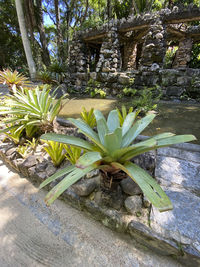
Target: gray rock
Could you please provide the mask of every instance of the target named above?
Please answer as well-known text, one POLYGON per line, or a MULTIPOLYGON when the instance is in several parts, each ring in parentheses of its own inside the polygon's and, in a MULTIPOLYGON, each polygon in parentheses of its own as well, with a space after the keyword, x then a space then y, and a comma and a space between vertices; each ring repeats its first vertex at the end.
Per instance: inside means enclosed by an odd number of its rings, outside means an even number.
POLYGON ((131 197, 127 197, 124 204, 125 204, 125 207, 129 213, 134 214, 135 214, 140 211, 141 211, 142 207, 142 201, 141 196, 129 196, 131 197))
POLYGON ((92 72, 91 71, 90 76, 93 80, 96 80, 97 75, 96 72, 92 72))
POLYGON ((120 84, 127 85, 131 82, 129 82, 129 77, 124 74, 122 74, 118 77, 118 81, 120 84))
POLYGON ((99 179, 98 179, 92 178, 94 179, 82 180, 72 186, 74 190, 75 193, 80 196, 87 196, 91 194, 95 189, 98 185, 99 183, 99 179))
POLYGON ((37 165, 38 162, 37 161, 36 157, 33 155, 30 156, 26 159, 25 160, 21 165, 20 168, 27 168, 37 165))
POLYGON ((173 240, 182 247, 183 251, 189 252, 199 257, 200 257, 200 226, 200 198, 183 189, 182 190, 172 189, 163 188, 171 200, 174 206, 173 210, 164 213, 160 213, 157 209, 153 207, 151 214, 151 228, 161 235, 164 239, 173 240))
POLYGON ((152 70, 150 71, 156 71, 160 69, 160 67, 157 63, 153 63, 150 69, 152 70))
POLYGON ((155 36, 156 39, 163 39, 163 34, 161 33, 157 33, 155 36))
POLYGON ((121 188, 122 187, 118 186, 116 191, 105 191, 101 189, 99 190, 101 191, 96 192, 94 198, 95 202, 100 206, 107 208, 105 209, 112 208, 118 210, 120 210, 121 209, 123 205, 124 199, 121 188))
POLYGON ((139 186, 129 177, 125 179, 123 179, 120 183, 121 187, 124 193, 125 193, 132 196, 134 195, 138 195, 143 193, 142 192, 139 186))
POLYGON ((13 143, 8 142, 10 143, 5 142, 7 143, 1 143, 0 146, 0 150, 2 154, 6 154, 6 152, 12 148, 13 148, 13 143))
POLYGON ((30 167, 28 170, 29 175, 32 179, 33 178, 37 177, 37 173, 38 173, 36 170, 36 166, 32 166, 34 167, 30 167))
POLYGON ((151 152, 147 152, 132 159, 132 161, 142 168, 146 170, 151 174, 149 175, 154 175, 155 167, 156 156, 156 152, 154 151, 149 151, 151 152))
POLYGON ((38 172, 37 175, 38 178, 43 181, 44 180, 47 178, 48 178, 47 173, 45 172, 38 172))
POLYGON ((52 162, 48 162, 46 169, 47 176, 50 176, 54 174, 57 170, 57 169, 53 164, 52 162))
POLYGON ((183 88, 176 86, 170 86, 172 87, 168 87, 166 93, 168 96, 175 96, 180 97, 184 91, 184 88, 183 88))
POLYGON ((172 157, 176 158, 193 162, 198 163, 200 163, 200 145, 198 145, 187 143, 181 143, 183 144, 174 145, 173 147, 169 147, 159 148, 157 151, 157 155, 159 156, 172 157))
POLYGON ((6 156, 9 156, 16 152, 16 147, 13 147, 9 149, 6 151, 6 156))
POLYGON ((159 184, 170 187, 183 188, 195 193, 200 196, 200 164, 195 162, 189 161, 189 158, 186 158, 186 160, 181 159, 172 157, 160 156, 157 157, 157 162, 155 171, 155 175, 156 179, 161 183, 159 184))
POLYGON ((37 164, 35 169, 36 169, 37 172, 45 171, 45 169, 46 169, 48 165, 48 161, 44 161, 42 162, 37 164))

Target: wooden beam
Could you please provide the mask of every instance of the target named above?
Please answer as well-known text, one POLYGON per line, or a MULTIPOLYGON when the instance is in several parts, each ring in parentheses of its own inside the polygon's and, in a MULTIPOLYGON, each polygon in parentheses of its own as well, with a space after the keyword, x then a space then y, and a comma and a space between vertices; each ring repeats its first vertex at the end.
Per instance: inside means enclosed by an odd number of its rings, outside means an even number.
POLYGON ((86 42, 88 42, 93 41, 101 38, 105 38, 107 34, 106 31, 105 33, 94 35, 87 37, 84 38, 83 36, 83 40, 86 42))
POLYGON ((167 26, 167 31, 171 33, 176 35, 177 36, 183 38, 181 37, 186 37, 186 32, 181 31, 169 26, 167 26))
POLYGON ((127 26, 122 26, 122 28, 118 28, 120 29, 117 31, 122 32, 126 32, 138 30, 145 29, 149 27, 151 25, 149 24, 140 25, 134 26, 135 25, 131 26, 130 24, 131 24, 130 22, 129 26, 125 27, 127 26))

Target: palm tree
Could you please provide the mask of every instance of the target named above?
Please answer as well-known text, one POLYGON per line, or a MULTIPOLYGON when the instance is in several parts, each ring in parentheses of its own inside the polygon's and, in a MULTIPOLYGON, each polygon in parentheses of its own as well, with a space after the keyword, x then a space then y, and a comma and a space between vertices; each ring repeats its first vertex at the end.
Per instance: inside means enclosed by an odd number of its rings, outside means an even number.
POLYGON ((15 0, 15 2, 17 14, 20 30, 23 44, 27 61, 29 69, 29 71, 31 79, 35 79, 36 75, 36 69, 34 60, 33 60, 31 48, 25 24, 25 20, 23 11, 22 4, 21 0, 15 0))

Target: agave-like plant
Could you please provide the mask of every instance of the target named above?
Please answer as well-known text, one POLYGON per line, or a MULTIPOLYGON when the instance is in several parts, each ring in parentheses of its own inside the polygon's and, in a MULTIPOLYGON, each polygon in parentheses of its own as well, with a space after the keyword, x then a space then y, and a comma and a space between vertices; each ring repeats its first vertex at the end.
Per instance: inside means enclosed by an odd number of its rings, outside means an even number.
POLYGON ((45 141, 47 145, 44 148, 44 150, 48 153, 51 158, 54 165, 54 166, 58 167, 61 164, 65 157, 64 148, 64 144, 52 141, 45 141))
POLYGON ((24 87, 29 86, 30 88, 31 82, 22 74, 21 74, 15 70, 13 73, 10 69, 5 69, 7 70, 0 71, 0 83, 8 85, 11 92, 22 87, 24 87))
MULTIPOLYGON (((27 133, 30 133, 34 130, 32 126, 39 127, 42 132, 52 131, 53 127, 53 121, 56 116, 59 112, 62 107, 61 102, 62 98, 55 100, 53 96, 50 95, 50 89, 46 89, 45 85, 42 91, 37 87, 31 90, 25 89, 21 90, 17 90, 13 95, 6 96, 2 99, 2 103, 0 109, 0 115, 5 115, 4 122, 6 124, 13 124, 12 128, 23 129, 27 129, 27 133)), ((6 128, 0 132, 8 132, 11 128, 6 128)))
POLYGON ((136 112, 130 112, 127 116, 121 128, 117 110, 113 110, 108 114, 107 122, 101 111, 95 110, 94 112, 97 124, 97 133, 83 121, 80 119, 69 119, 83 134, 91 140, 91 142, 86 141, 75 137, 50 133, 40 136, 44 140, 52 140, 82 148, 87 151, 87 152, 80 157, 76 163, 76 164, 61 170, 44 181, 39 188, 41 188, 48 184, 59 177, 66 175, 64 179, 55 186, 47 195, 45 199, 48 206, 57 198, 70 186, 76 182, 87 173, 95 169, 99 169, 114 180, 116 175, 119 175, 121 171, 130 176, 139 186, 150 202, 162 212, 173 208, 170 200, 155 180, 141 168, 130 161, 134 157, 145 152, 158 148, 167 146, 178 143, 191 141, 197 139, 192 135, 175 135, 171 133, 162 133, 135 144, 132 143, 136 138, 151 122, 156 115, 152 114, 148 115, 141 119, 134 122, 136 117, 136 112))
POLYGON ((70 162, 72 164, 76 164, 77 160, 80 158, 82 151, 82 149, 78 147, 70 146, 72 145, 66 145, 65 143, 64 147, 66 151, 65 156, 70 162))
POLYGON ((87 112, 86 108, 84 106, 82 109, 81 116, 83 120, 84 121, 92 128, 94 128, 96 125, 96 120, 94 114, 94 108, 91 108, 90 111, 87 112))

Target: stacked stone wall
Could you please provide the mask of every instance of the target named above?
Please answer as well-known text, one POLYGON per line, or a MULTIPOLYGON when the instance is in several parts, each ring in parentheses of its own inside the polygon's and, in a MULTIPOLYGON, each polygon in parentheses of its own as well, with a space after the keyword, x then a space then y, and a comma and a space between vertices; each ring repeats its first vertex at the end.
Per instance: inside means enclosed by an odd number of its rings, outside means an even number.
POLYGON ((172 99, 186 96, 197 99, 200 99, 200 70, 187 68, 191 57, 192 44, 200 40, 200 28, 197 26, 189 26, 179 27, 182 22, 189 22, 195 20, 200 20, 200 9, 195 6, 191 6, 187 10, 174 7, 173 10, 166 9, 150 14, 145 14, 141 16, 131 16, 127 19, 117 20, 112 20, 108 23, 94 30, 90 29, 76 33, 71 44, 69 68, 70 70, 69 78, 66 82, 68 88, 71 88, 79 93, 87 93, 92 87, 91 78, 97 87, 105 91, 107 95, 115 96, 121 94, 124 87, 132 88, 139 90, 145 87, 159 86, 162 90, 164 98, 172 99), (179 48, 176 53, 174 61, 171 69, 165 69, 164 66, 167 42, 171 40, 178 40, 179 44, 179 48), (98 61, 94 67, 95 72, 91 72, 88 62, 89 53, 87 47, 96 43, 100 47, 100 51, 98 61), (138 46, 141 46, 139 50, 138 52, 138 46))

